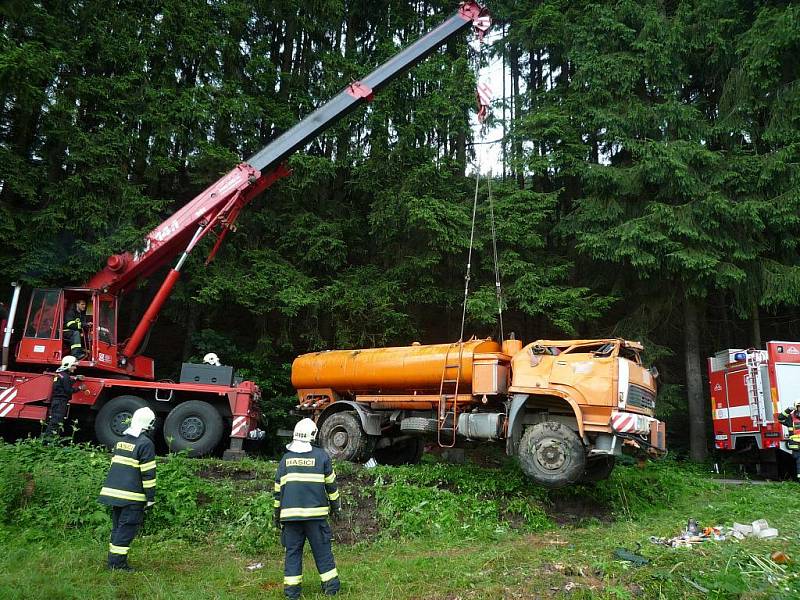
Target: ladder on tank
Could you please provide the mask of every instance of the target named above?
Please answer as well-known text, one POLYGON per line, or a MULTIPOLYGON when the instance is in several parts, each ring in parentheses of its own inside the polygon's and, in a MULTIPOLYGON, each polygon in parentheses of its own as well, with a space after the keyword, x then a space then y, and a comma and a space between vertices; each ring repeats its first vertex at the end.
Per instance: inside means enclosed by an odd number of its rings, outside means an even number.
POLYGON ((440 447, 453 448, 456 443, 456 432, 458 412, 458 397, 461 374, 464 343, 460 341, 450 345, 446 351, 440 384, 437 426, 437 439, 440 447), (442 439, 449 434, 442 432, 451 428, 452 434, 448 440, 442 439), (450 362, 456 357, 455 347, 457 347, 457 359, 455 363, 450 362))

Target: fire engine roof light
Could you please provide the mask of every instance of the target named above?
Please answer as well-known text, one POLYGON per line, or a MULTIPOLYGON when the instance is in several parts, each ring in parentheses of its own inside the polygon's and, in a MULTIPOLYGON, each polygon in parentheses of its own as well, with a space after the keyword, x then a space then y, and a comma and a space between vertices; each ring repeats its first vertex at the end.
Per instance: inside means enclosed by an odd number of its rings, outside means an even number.
POLYGON ((734 358, 737 361, 745 361, 746 359, 746 353, 744 352, 739 352, 735 353, 734 358))

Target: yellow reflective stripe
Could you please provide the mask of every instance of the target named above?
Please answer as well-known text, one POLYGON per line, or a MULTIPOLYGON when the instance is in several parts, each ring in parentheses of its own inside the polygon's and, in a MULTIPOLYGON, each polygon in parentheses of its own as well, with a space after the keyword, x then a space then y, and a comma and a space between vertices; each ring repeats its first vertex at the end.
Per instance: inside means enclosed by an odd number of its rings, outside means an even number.
POLYGON ((303 576, 299 575, 297 576, 284 576, 284 585, 289 586, 301 585, 303 576))
POLYGON ((332 473, 324 478, 324 482, 328 484, 329 484, 333 483, 336 479, 336 474, 332 470, 332 473))
POLYGON ((116 554, 127 555, 129 550, 129 547, 127 547, 117 546, 113 544, 109 544, 109 552, 112 553, 116 554))
POLYGON ((112 459, 112 463, 122 464, 128 466, 139 468, 140 464, 138 460, 122 456, 117 456, 115 455, 112 459))
POLYGON ((142 485, 144 489, 147 489, 156 487, 156 478, 152 478, 154 479, 144 480, 142 481, 142 485))
POLYGON ((155 460, 148 462, 140 465, 139 467, 142 472, 144 472, 155 468, 156 466, 155 460))
POLYGON ((280 482, 281 486, 288 482, 312 482, 325 483, 325 476, 322 474, 291 473, 281 477, 280 482))
POLYGON ((280 510, 280 519, 296 517, 313 517, 326 516, 329 512, 329 506, 324 507, 306 508, 288 508, 280 510))
POLYGON ((71 350, 77 348, 81 348, 82 346, 82 344, 80 343, 76 344, 72 344, 70 347, 71 350))
POLYGON ((326 582, 334 578, 338 577, 338 573, 336 568, 335 568, 331 570, 320 574, 320 578, 322 582, 326 582))
POLYGON ((146 501, 145 493, 139 493, 111 488, 103 487, 100 492, 100 496, 105 496, 122 499, 138 501, 146 501))
POLYGON ((328 494, 328 499, 332 501, 338 500, 340 495, 338 489, 337 491, 331 494, 328 494))
POLYGON ((279 483, 277 481, 274 485, 274 492, 278 493, 279 492, 281 491, 281 487, 279 483))
POLYGON ((280 501, 278 500, 274 500, 274 505, 273 503, 274 508, 279 508, 280 506, 280 501))

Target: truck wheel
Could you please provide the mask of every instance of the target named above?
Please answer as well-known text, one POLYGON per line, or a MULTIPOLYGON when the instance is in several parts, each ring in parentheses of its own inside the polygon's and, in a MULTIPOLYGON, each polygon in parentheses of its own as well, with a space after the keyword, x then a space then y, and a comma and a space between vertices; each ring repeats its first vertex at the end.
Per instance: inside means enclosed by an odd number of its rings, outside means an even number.
POLYGON ((424 451, 424 442, 421 438, 412 437, 400 441, 390 446, 377 449, 373 452, 373 456, 377 462, 383 465, 390 465, 419 464, 424 451))
POLYGON ((322 446, 333 459, 360 462, 367 460, 374 449, 375 439, 370 437, 363 430, 358 417, 354 411, 344 411, 332 415, 324 420, 320 428, 319 433, 322 446))
POLYGON ((581 439, 575 431, 560 422, 546 421, 527 428, 520 442, 518 455, 522 471, 537 483, 548 488, 559 488, 576 482, 583 474, 586 464, 586 455, 581 439))
POLYGON ((138 396, 128 395, 124 395, 113 398, 101 408, 96 417, 94 423, 95 435, 98 441, 109 448, 113 448, 117 442, 122 441, 124 437, 123 432, 128 428, 133 413, 138 409, 148 406, 147 402, 138 396))
POLYGON ((168 415, 165 420, 163 430, 164 439, 173 453, 189 449, 189 456, 195 457, 207 455, 215 449, 222 439, 224 430, 222 418, 216 408, 207 402, 192 400, 177 405, 168 415))
POLYGON ((615 456, 602 456, 598 458, 587 460, 585 468, 580 480, 581 483, 592 483, 608 479, 615 466, 615 456))

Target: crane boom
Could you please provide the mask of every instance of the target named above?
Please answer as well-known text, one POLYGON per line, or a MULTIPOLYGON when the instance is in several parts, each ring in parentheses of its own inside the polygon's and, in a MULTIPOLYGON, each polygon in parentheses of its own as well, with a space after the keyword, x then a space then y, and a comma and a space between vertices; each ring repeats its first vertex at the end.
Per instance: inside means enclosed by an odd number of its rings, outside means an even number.
POLYGON ((478 3, 470 0, 461 3, 457 12, 437 27, 375 69, 360 81, 351 83, 341 92, 210 186, 148 234, 140 250, 111 256, 104 267, 85 284, 87 288, 100 290, 116 295, 123 293, 138 281, 150 275, 180 253, 177 265, 171 270, 121 353, 122 360, 130 359, 137 351, 178 279, 180 270, 188 255, 207 234, 215 232, 218 238, 207 260, 212 259, 228 231, 232 230, 240 210, 276 181, 290 174, 284 160, 359 106, 371 100, 374 94, 427 57, 449 40, 471 26, 482 32, 487 28, 488 11, 478 3))

